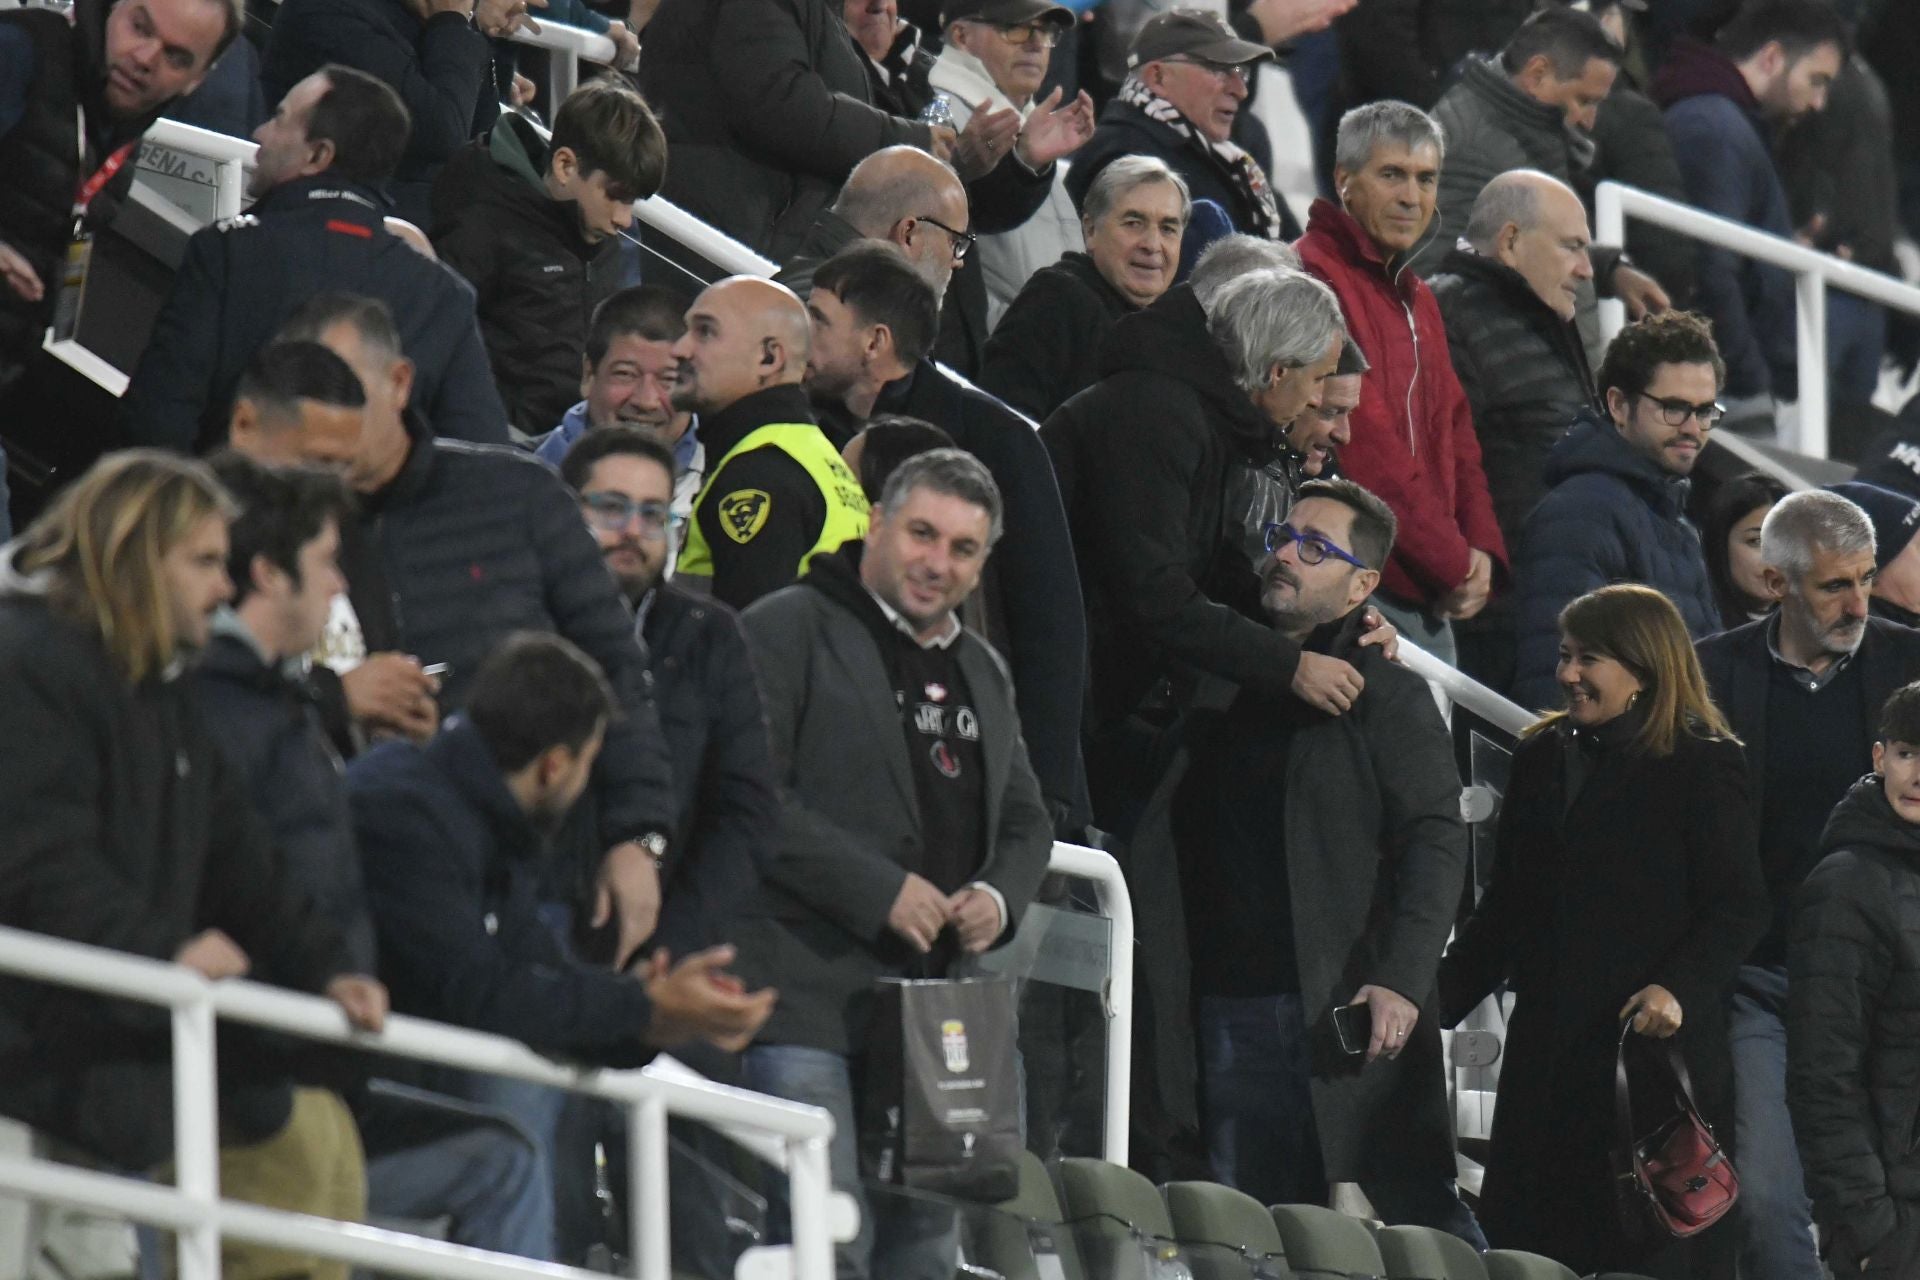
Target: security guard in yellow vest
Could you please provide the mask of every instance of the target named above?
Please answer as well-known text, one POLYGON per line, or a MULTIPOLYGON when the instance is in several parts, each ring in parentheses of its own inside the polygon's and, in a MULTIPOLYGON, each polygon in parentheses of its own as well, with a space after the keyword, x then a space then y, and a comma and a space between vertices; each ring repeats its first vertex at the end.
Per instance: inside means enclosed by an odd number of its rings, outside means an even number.
POLYGON ((677 566, 677 580, 741 610, 763 595, 797 581, 811 557, 866 534, 869 506, 858 482, 817 425, 801 384, 809 355, 810 327, 804 305, 785 287, 757 277, 738 276, 705 289, 687 314, 688 331, 672 348, 678 361, 674 405, 700 414, 702 439, 712 463, 698 497, 677 566))

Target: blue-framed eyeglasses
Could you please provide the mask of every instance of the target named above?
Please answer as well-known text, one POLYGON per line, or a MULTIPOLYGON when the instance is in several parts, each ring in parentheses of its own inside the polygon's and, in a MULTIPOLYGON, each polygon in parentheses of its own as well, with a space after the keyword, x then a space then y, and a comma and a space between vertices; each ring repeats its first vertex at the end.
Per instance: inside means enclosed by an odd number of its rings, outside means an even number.
POLYGON ((1301 531, 1284 522, 1269 522, 1264 527, 1264 544, 1268 552, 1275 552, 1288 543, 1298 543, 1298 557, 1305 565, 1317 565, 1332 557, 1360 569, 1369 567, 1353 555, 1322 535, 1301 531))
POLYGON ((582 495, 581 501, 588 522, 596 528, 609 533, 622 532, 638 519, 643 536, 657 538, 680 524, 680 518, 672 511, 669 503, 657 501, 636 502, 621 494, 607 491, 597 491, 582 495))

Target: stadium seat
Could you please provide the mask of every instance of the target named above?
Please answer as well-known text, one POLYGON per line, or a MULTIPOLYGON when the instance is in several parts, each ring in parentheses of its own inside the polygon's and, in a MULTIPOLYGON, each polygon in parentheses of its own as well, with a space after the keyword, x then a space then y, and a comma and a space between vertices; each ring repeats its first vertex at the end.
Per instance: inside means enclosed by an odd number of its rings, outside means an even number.
POLYGON ((1489 1280, 1578 1280, 1577 1273, 1563 1264, 1545 1256, 1517 1250, 1495 1249, 1481 1256, 1489 1280))
MULTIPOLYGON (((991 1208, 969 1209, 966 1213, 966 1249, 968 1262, 985 1266, 1009 1280, 1047 1280, 1036 1261, 1030 1224, 1058 1228, 1064 1217, 1047 1168, 1036 1154, 1021 1152, 1019 1188, 1014 1197, 991 1208)), ((1063 1228, 1046 1233, 1060 1262, 1061 1280, 1087 1280, 1069 1230, 1063 1228)))
POLYGON ((1296 1275, 1311 1276, 1318 1280, 1340 1280, 1345 1277, 1380 1277, 1387 1273, 1374 1237, 1362 1221, 1320 1206, 1300 1205, 1273 1206, 1270 1213, 1280 1235, 1288 1263, 1296 1275))
POLYGON ((1172 1263, 1179 1257, 1167 1208, 1150 1181, 1129 1168, 1090 1158, 1067 1158, 1055 1168, 1064 1212, 1087 1275, 1098 1280, 1144 1280, 1151 1275, 1175 1272, 1172 1263))
POLYGON ((1288 1275, 1284 1261, 1284 1247, 1271 1215, 1254 1198, 1227 1186, 1204 1181, 1172 1182, 1163 1188, 1175 1238, 1187 1253, 1196 1280, 1210 1280, 1217 1275, 1221 1280, 1249 1275, 1251 1263, 1261 1263, 1265 1272, 1282 1278, 1288 1275))
POLYGON ((1481 1254, 1459 1237, 1428 1227, 1404 1225, 1377 1228, 1375 1235, 1388 1280, 1490 1280, 1481 1254))

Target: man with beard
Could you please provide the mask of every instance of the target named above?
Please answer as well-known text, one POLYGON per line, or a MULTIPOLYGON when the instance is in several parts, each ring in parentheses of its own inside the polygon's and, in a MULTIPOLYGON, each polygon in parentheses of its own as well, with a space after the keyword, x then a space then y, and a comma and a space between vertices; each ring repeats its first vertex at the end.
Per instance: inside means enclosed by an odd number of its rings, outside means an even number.
MULTIPOLYGON (((1454 1167, 1437 1021, 1421 1013, 1432 997, 1439 953, 1452 922, 1467 861, 1450 738, 1423 681, 1360 644, 1364 607, 1391 549, 1396 521, 1384 502, 1348 480, 1307 481, 1285 521, 1267 525, 1259 604, 1276 630, 1307 651, 1341 655, 1363 673, 1367 688, 1346 715, 1245 691, 1224 711, 1198 712, 1182 730, 1187 752, 1162 789, 1181 874, 1164 891, 1183 901, 1192 970, 1208 1153, 1215 1178, 1268 1203, 1326 1203, 1329 1181, 1359 1181, 1382 1219, 1447 1229, 1481 1248, 1485 1238, 1450 1186, 1454 1167), (1360 1006, 1359 1033, 1342 1043, 1333 1016, 1342 1006, 1360 1006)), ((1141 858, 1134 869, 1164 868, 1172 860, 1141 858)))
POLYGON ((1740 970, 1731 1008, 1730 1032, 1735 1071, 1736 1147, 1740 1154, 1741 1266, 1746 1275, 1787 1277, 1819 1274, 1809 1205, 1786 1103, 1787 926, 1794 895, 1820 857, 1820 834, 1834 806, 1872 765, 1869 749, 1883 704, 1893 691, 1920 676, 1920 632, 1870 616, 1870 594, 1876 568, 1873 524, 1857 505, 1835 494, 1811 490, 1787 495, 1771 510, 1761 529, 1767 588, 1781 602, 1776 614, 1701 642, 1699 656, 1713 699, 1746 749, 1751 797, 1759 822, 1761 859, 1774 906, 1774 924, 1740 970))
POLYGON ((671 348, 686 333, 685 298, 659 285, 639 285, 615 293, 595 309, 586 344, 581 389, 582 398, 538 444, 535 455, 557 467, 587 431, 621 424, 639 428, 671 449, 674 477, 672 512, 681 525, 691 518, 694 503, 707 468, 697 415, 672 403, 678 365, 671 348))
POLYGON ((663 442, 636 426, 614 425, 596 429, 573 446, 561 464, 561 477, 578 494, 584 518, 635 617, 674 767, 678 819, 673 841, 684 856, 662 888, 661 922, 654 942, 680 952, 721 941, 724 916, 757 880, 757 861, 764 855, 777 810, 762 702, 737 615, 726 604, 681 590, 663 577, 681 521, 673 509, 675 456, 663 442))
POLYGON ((866 531, 867 505, 857 481, 818 426, 802 386, 810 355, 810 321, 805 307, 787 287, 758 277, 735 275, 703 290, 686 316, 687 330, 671 349, 677 363, 673 406, 702 414, 711 468, 697 497, 676 567, 685 584, 738 609, 800 577, 814 554, 831 551, 866 531))

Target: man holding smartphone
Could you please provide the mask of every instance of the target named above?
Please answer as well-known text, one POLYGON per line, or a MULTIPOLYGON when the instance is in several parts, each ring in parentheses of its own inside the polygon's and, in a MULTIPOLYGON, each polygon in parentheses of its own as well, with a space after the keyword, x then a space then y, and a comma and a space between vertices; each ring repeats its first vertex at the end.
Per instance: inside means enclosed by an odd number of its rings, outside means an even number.
MULTIPOLYGON (((1392 547, 1396 520, 1381 499, 1347 480, 1304 483, 1285 523, 1267 525, 1260 602, 1277 630, 1303 647, 1355 663, 1366 687, 1347 715, 1333 716, 1299 703, 1240 695, 1225 710, 1195 714, 1186 729, 1184 755, 1154 805, 1165 811, 1178 858, 1180 895, 1193 970, 1205 1135, 1215 1178, 1269 1203, 1327 1203, 1331 1182, 1358 1182, 1384 1221, 1435 1226, 1485 1249, 1478 1224, 1453 1189, 1454 1162, 1438 1025, 1422 1012, 1432 999, 1437 964, 1459 903, 1467 859, 1451 740, 1423 680, 1358 643, 1364 607, 1392 547)), ((1159 1043, 1186 1042, 1162 1028, 1159 1043)))

